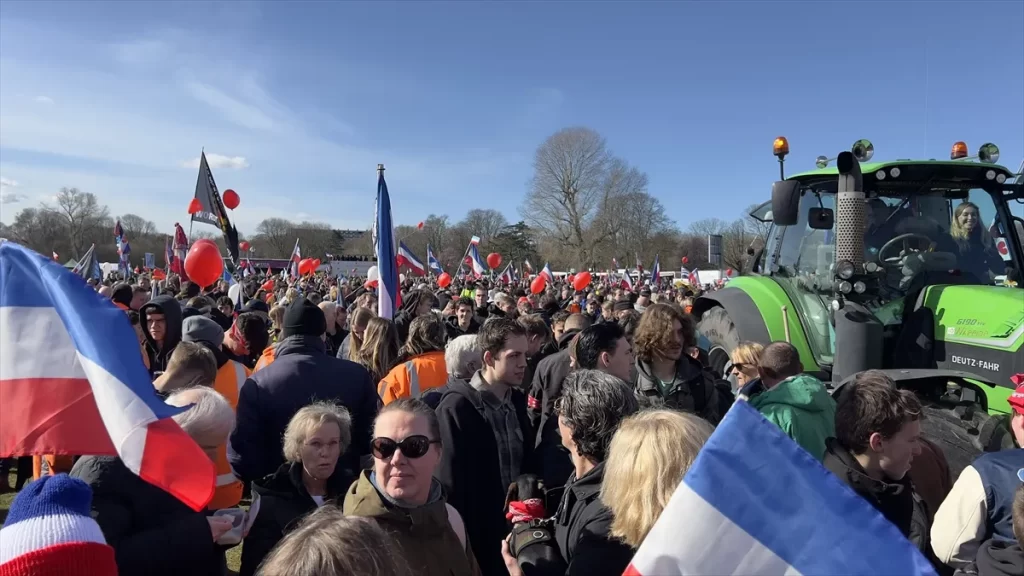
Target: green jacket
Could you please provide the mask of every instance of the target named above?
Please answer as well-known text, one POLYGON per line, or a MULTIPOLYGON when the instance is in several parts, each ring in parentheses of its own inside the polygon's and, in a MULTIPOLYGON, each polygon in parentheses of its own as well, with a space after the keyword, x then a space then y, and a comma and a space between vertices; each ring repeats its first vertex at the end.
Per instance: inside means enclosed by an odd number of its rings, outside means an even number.
POLYGON ((826 449, 825 440, 835 434, 835 403, 819 380, 810 375, 802 374, 785 380, 774 387, 752 397, 749 401, 764 417, 778 426, 791 438, 819 461, 823 459, 826 449))

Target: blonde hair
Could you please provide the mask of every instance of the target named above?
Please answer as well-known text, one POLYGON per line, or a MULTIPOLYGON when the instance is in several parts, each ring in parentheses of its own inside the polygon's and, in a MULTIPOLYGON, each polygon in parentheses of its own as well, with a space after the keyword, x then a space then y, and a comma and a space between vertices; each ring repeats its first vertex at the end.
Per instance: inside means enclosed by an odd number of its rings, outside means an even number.
POLYGON ((190 342, 179 342, 169 359, 165 372, 156 378, 153 384, 158 391, 168 393, 187 388, 196 387, 212 387, 216 379, 217 369, 216 359, 213 353, 203 345, 190 342))
POLYGON ((325 300, 320 302, 318 306, 324 314, 327 327, 327 333, 332 335, 336 333, 337 329, 337 304, 334 302, 325 300))
POLYGON ((346 516, 337 506, 323 506, 305 518, 297 528, 284 537, 261 564, 257 572, 257 576, 340 576, 363 575, 386 576, 411 576, 412 572, 401 555, 396 541, 384 531, 376 521, 368 518, 346 516))
POLYGON ((283 456, 289 462, 301 462, 301 449, 306 439, 317 429, 325 423, 335 423, 339 429, 340 452, 344 454, 351 442, 351 418, 348 412, 344 407, 326 401, 318 401, 304 407, 297 411, 288 424, 284 433, 283 444, 283 456))
POLYGON ((272 328, 279 330, 282 328, 283 319, 285 312, 285 307, 276 305, 271 308, 268 314, 272 324, 272 328))
POLYGON ((695 415, 666 409, 644 411, 625 419, 619 426, 610 444, 600 496, 613 515, 611 534, 634 548, 638 547, 653 526, 701 449, 713 431, 711 424, 695 415))
POLYGON ((376 383, 383 379, 394 366, 398 357, 399 345, 397 330, 393 322, 389 319, 373 316, 367 323, 362 344, 359 350, 359 362, 370 372, 371 380, 376 383))
POLYGON ((975 228, 978 232, 978 238, 982 246, 988 247, 994 244, 989 233, 981 220, 981 213, 979 207, 975 204, 969 201, 964 201, 954 209, 952 221, 951 220, 949 235, 959 244, 963 244, 969 241, 969 232, 960 225, 960 216, 969 208, 973 208, 977 216, 977 221, 975 228))
POLYGON ((353 311, 349 321, 350 332, 349 337, 350 341, 348 359, 355 362, 360 362, 360 353, 365 335, 365 331, 370 319, 375 318, 375 313, 371 310, 364 307, 357 307, 353 311), (356 328, 360 326, 363 328, 363 336, 357 334, 356 328))
POLYGON ((733 364, 742 364, 756 368, 758 365, 764 346, 759 343, 746 341, 748 342, 742 342, 734 349, 730 355, 730 359, 733 364))

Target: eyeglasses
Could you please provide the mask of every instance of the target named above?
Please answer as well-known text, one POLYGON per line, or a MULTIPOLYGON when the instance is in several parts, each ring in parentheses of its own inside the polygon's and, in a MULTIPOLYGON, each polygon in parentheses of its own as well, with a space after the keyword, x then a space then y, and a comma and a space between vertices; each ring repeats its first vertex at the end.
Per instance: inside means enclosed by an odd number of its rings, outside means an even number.
POLYGON ((390 459, 398 449, 405 457, 412 459, 416 459, 425 455, 428 451, 431 444, 440 444, 440 440, 431 440, 427 437, 422 435, 412 435, 398 442, 390 438, 382 437, 374 438, 371 442, 371 447, 374 457, 381 459, 390 459))

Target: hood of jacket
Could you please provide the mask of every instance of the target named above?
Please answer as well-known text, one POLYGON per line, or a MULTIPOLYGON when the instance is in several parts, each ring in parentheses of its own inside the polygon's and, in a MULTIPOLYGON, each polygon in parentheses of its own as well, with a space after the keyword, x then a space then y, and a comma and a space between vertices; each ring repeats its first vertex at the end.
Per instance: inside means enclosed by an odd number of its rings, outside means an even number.
MULTIPOLYGON (((371 471, 364 470, 360 474, 358 480, 350 486, 345 497, 343 511, 345 515, 372 518, 383 524, 390 524, 395 530, 412 535, 432 536, 447 529, 449 525, 448 514, 444 498, 440 498, 423 506, 412 508, 400 507, 389 502, 377 489, 371 480, 371 471)), ((437 483, 436 478, 431 481, 437 483)))
MULTIPOLYGON (((301 498, 312 500, 302 481, 302 464, 285 462, 274 473, 252 483, 252 491, 262 497, 271 496, 284 499, 301 498)), ((346 491, 354 480, 350 473, 342 466, 336 466, 334 471, 327 481, 328 498, 336 498, 340 500, 345 496, 346 491)))
POLYGON ((172 349, 181 341, 182 327, 182 309, 178 301, 169 295, 161 295, 152 299, 140 309, 140 321, 147 341, 155 350, 158 346, 149 333, 147 317, 150 311, 161 313, 165 316, 165 336, 162 348, 157 351, 161 354, 172 349))
POLYGON ((752 396, 749 401, 751 406, 759 410, 771 404, 784 404, 805 412, 817 413, 834 411, 834 402, 821 382, 812 375, 802 374, 787 379, 781 382, 774 387, 752 396))
POLYGON ((294 335, 286 338, 276 345, 275 358, 278 359, 289 354, 326 355, 326 346, 324 342, 320 337, 305 335, 294 335))
POLYGON ((912 491, 908 474, 902 481, 887 481, 877 480, 868 475, 864 469, 848 450, 841 446, 836 438, 827 438, 826 443, 826 452, 822 463, 824 467, 838 476, 860 494, 869 494, 877 500, 896 497, 912 491))
POLYGON ((1024 576, 1024 553, 1019 543, 1015 542, 994 539, 986 542, 980 547, 975 562, 979 575, 990 576, 1024 576))

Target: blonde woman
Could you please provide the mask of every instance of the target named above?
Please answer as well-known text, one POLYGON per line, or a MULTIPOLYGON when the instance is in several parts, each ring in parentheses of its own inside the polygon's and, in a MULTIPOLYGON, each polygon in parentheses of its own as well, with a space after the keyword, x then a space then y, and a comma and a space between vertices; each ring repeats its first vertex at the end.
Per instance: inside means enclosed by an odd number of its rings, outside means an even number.
POLYGON ((759 343, 753 342, 741 342, 732 352, 730 356, 731 365, 726 376, 733 384, 733 393, 738 393, 748 384, 758 378, 758 363, 764 347, 759 343))
POLYGON ((963 271, 972 274, 983 283, 988 283, 993 280, 994 276, 1004 274, 1006 266, 996 250, 992 238, 981 221, 981 216, 978 206, 971 202, 965 201, 958 205, 954 210, 950 228, 950 235, 956 243, 959 253, 958 263, 963 271))
POLYGON ((252 576, 263 560, 284 536, 303 516, 325 505, 337 506, 355 477, 344 467, 337 466, 338 460, 351 443, 351 417, 345 408, 328 402, 316 402, 299 410, 291 419, 284 433, 283 452, 286 461, 275 473, 252 483, 252 493, 260 498, 260 511, 244 542, 239 576, 252 576))
POLYGON ((395 365, 398 356, 399 346, 397 331, 393 322, 385 318, 373 317, 367 323, 362 344, 359 350, 358 362, 365 367, 370 374, 372 382, 379 383, 395 365))
POLYGON ((370 519, 346 516, 336 507, 323 507, 309 516, 274 548, 257 572, 257 576, 343 576, 362 575, 385 576, 413 576, 403 558, 396 553, 397 544, 377 523, 370 519))
POLYGON ((350 331, 343 341, 336 355, 339 358, 350 360, 355 362, 359 362, 359 351, 361 350, 367 324, 371 318, 376 316, 375 312, 367 308, 360 307, 356 307, 351 314, 349 323, 350 327, 350 331))
POLYGON ((601 500, 612 512, 611 534, 636 549, 645 538, 713 431, 713 427, 705 420, 692 414, 662 409, 641 412, 623 421, 611 441, 600 496, 601 500))
POLYGON ((216 378, 217 370, 217 362, 213 352, 200 344, 189 342, 180 342, 175 348, 170 357, 165 371, 154 380, 154 386, 159 393, 166 395, 178 390, 199 386, 212 387, 216 378))

